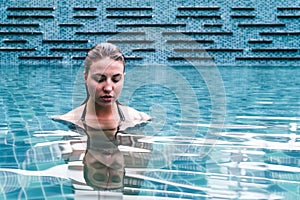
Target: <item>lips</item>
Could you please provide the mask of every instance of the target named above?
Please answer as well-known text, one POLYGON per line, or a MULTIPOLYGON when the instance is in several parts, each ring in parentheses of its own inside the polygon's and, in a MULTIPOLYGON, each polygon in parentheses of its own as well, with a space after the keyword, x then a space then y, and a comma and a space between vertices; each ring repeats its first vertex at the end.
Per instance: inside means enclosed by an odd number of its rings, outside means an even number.
POLYGON ((113 96, 107 95, 103 95, 105 96, 101 96, 102 101, 105 102, 110 102, 115 98, 113 96))

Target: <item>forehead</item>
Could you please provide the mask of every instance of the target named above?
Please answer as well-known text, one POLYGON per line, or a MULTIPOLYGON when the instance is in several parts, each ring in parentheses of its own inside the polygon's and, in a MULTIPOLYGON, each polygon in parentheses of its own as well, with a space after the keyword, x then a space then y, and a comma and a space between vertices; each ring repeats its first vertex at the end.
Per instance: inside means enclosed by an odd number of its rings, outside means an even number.
POLYGON ((90 67, 90 72, 91 74, 95 74, 99 73, 104 75, 108 75, 119 74, 123 73, 124 67, 123 62, 114 60, 109 58, 103 58, 105 59, 101 59, 93 63, 90 67))

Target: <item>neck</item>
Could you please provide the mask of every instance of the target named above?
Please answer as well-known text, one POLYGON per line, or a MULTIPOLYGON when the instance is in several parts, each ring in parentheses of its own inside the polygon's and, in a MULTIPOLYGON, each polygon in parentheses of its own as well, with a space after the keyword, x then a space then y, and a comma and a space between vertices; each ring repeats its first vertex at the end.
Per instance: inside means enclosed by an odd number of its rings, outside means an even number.
POLYGON ((88 115, 93 116, 98 119, 114 119, 119 115, 115 115, 118 113, 117 108, 116 102, 113 103, 109 105, 105 106, 101 106, 97 104, 93 101, 92 100, 88 100, 87 105, 87 111, 88 115))

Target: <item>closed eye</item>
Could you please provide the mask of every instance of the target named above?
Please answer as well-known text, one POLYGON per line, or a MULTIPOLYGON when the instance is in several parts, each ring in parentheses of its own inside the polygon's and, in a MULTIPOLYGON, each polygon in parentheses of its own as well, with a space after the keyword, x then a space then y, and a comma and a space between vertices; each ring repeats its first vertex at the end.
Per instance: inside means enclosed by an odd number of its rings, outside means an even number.
MULTIPOLYGON (((97 74, 92 78, 99 83, 106 81, 108 77, 104 75, 100 74, 97 74)), ((122 74, 116 74, 112 76, 111 80, 115 83, 119 82, 122 78, 122 74)))
POLYGON ((106 77, 102 75, 103 76, 101 76, 97 79, 97 83, 98 81, 100 83, 105 81, 106 79, 106 77))
POLYGON ((98 82, 100 83, 105 81, 107 78, 105 75, 101 75, 97 74, 93 76, 93 79, 98 82))
POLYGON ((117 75, 113 75, 112 80, 112 81, 116 83, 120 81, 122 79, 122 75, 120 74, 115 74, 117 75))

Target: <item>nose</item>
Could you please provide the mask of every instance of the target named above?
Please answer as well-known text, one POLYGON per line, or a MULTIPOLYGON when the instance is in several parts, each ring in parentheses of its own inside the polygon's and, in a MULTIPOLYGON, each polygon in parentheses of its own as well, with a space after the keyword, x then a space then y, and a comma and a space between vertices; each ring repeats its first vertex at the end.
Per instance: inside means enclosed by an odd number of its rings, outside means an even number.
POLYGON ((111 80, 107 80, 104 85, 103 87, 103 91, 107 93, 111 92, 112 90, 113 92, 114 87, 113 82, 111 80))

